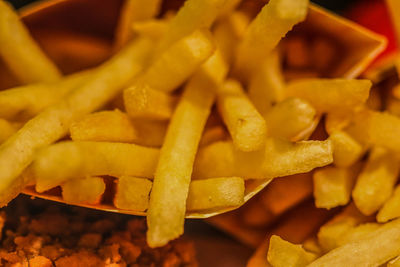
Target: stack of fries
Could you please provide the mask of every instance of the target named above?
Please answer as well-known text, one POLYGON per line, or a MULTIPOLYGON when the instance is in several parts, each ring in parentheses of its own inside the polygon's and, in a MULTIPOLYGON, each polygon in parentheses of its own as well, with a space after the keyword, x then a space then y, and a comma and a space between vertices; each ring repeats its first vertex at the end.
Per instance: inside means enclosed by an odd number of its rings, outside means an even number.
MULTIPOLYGON (((97 67, 64 76, 35 42, 16 14, 4 1, 0 0, 0 56, 20 82, 20 86, 0 91, 0 205, 4 206, 24 189, 35 195, 55 196, 64 202, 98 208, 111 204, 116 211, 147 216, 147 241, 150 247, 160 247, 182 235, 185 216, 206 217, 238 208, 270 183, 263 193, 254 197, 240 212, 242 222, 251 227, 251 231, 243 233, 242 239, 253 245, 260 244, 266 233, 260 226, 273 225, 265 241, 250 261, 248 266, 379 266, 400 255, 400 234, 399 207, 400 189, 396 188, 400 165, 397 152, 400 148, 400 86, 388 88, 384 98, 377 84, 371 91, 372 82, 366 79, 353 79, 362 69, 360 65, 338 75, 343 68, 339 56, 343 44, 323 34, 316 34, 303 24, 309 10, 309 0, 270 0, 267 4, 233 0, 187 0, 179 10, 161 11, 161 0, 126 0, 122 9, 113 49, 115 55, 97 67), (332 209, 341 206, 347 206, 331 219, 332 211, 324 211, 316 208, 332 209), (316 237, 312 237, 313 231, 328 220, 316 237), (304 246, 291 244, 283 239, 298 243, 304 242, 304 246), (312 193, 315 199, 315 204, 308 199, 312 193), (295 30, 281 40, 298 23, 295 30)), ((239 217, 233 213, 227 213, 226 217, 214 217, 219 224, 241 232, 232 226, 239 217)), ((362 62, 364 67, 373 59, 372 55, 362 62)), ((310 9, 311 14, 319 11, 316 7, 310 9)), ((383 45, 372 52, 377 54, 383 45)))

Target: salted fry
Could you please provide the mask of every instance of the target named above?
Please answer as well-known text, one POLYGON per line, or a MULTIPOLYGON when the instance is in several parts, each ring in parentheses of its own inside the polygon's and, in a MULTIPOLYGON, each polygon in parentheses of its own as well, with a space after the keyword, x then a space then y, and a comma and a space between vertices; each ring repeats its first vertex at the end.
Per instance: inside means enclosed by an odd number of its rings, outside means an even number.
POLYGON ((197 151, 201 136, 215 98, 216 91, 224 79, 228 69, 218 50, 200 69, 185 87, 184 92, 178 105, 171 119, 164 142, 160 152, 160 156, 154 177, 153 187, 151 192, 147 220, 148 227, 147 236, 147 241, 150 247, 155 247, 162 246, 181 235, 183 231, 184 218, 186 210, 186 204, 195 156, 197 151), (170 192, 174 192, 172 196, 170 192))
POLYGON ((329 138, 332 142, 333 148, 333 163, 338 167, 348 167, 352 165, 359 160, 362 155, 364 151, 363 146, 359 143, 347 133, 343 131, 335 131, 330 134, 329 138))
POLYGON ((22 83, 45 82, 55 81, 61 77, 61 73, 56 66, 45 54, 31 36, 28 30, 20 20, 18 15, 7 2, 2 0, 0 3, 0 55, 8 66, 22 83))
POLYGON ((266 4, 247 29, 242 41, 239 45, 235 66, 235 73, 243 80, 250 78, 252 72, 256 71, 260 65, 260 64, 277 45, 278 43, 294 25, 304 20, 306 16, 309 4, 308 0, 273 0, 266 4))
POLYGON ((0 144, 4 142, 5 141, 17 131, 20 127, 20 125, 13 123, 3 119, 0 119, 0 144))
POLYGON ((316 207, 329 209, 334 207, 346 205, 350 200, 351 192, 353 188, 359 169, 358 165, 357 167, 343 168, 331 167, 327 167, 318 170, 314 172, 313 181, 314 179, 314 193, 315 203, 316 207))
POLYGON ((178 97, 168 94, 158 90, 153 89, 147 85, 143 84, 136 84, 124 90, 124 102, 126 110, 129 116, 133 118, 141 118, 150 119, 165 120, 170 119, 174 111, 178 101, 178 97))
POLYGON ((145 36, 152 39, 157 41, 161 39, 164 35, 167 29, 168 25, 168 20, 162 19, 149 19, 151 20, 139 21, 135 22, 132 26, 132 30, 134 34, 145 36))
POLYGON ((327 113, 325 117, 325 129, 326 131, 330 136, 333 132, 337 131, 341 131, 345 128, 351 123, 352 117, 353 116, 348 116, 348 114, 328 113, 327 113))
POLYGON ((120 176, 117 181, 116 194, 114 200, 114 204, 116 208, 127 210, 139 211, 143 211, 147 210, 148 206, 149 197, 152 186, 152 182, 146 179, 129 176, 120 176))
POLYGON ((400 217, 400 186, 396 186, 394 190, 392 195, 387 200, 379 211, 376 218, 378 222, 382 222, 380 223, 386 222, 392 219, 394 219, 400 217))
POLYGON ((267 135, 267 126, 263 117, 258 112, 246 95, 240 84, 234 80, 228 80, 218 89, 217 98, 217 106, 224 122, 227 127, 232 138, 234 146, 241 151, 253 151, 261 149, 264 146, 267 135))
POLYGON ((259 112, 264 116, 271 108, 275 104, 283 100, 284 98, 284 92, 285 84, 283 75, 281 69, 281 64, 279 54, 277 50, 274 50, 264 61, 261 65, 257 71, 251 78, 249 82, 249 97, 259 112))
POLYGON ((253 152, 244 152, 236 150, 232 142, 228 141, 223 141, 214 143, 200 150, 196 159, 193 172, 193 178, 231 177, 235 176, 247 179, 255 179, 272 178, 307 172, 315 168, 327 165, 332 162, 332 149, 330 141, 303 141, 295 143, 273 138, 268 138, 264 150, 253 152))
POLYGON ((324 266, 322 267, 337 266, 346 266, 350 267, 367 266, 379 266, 384 263, 400 254, 400 245, 399 241, 400 231, 400 219, 382 225, 381 227, 364 238, 344 245, 333 250, 322 256, 310 264, 309 267, 324 266))
POLYGON ((353 200, 360 211, 366 215, 371 215, 379 209, 391 195, 392 193, 400 171, 400 167, 399 160, 394 152, 392 152, 380 147, 375 147, 370 154, 367 162, 358 178, 352 194, 353 200))
POLYGON ((296 245, 284 240, 277 235, 273 235, 270 240, 267 258, 268 262, 274 267, 289 267, 287 266, 296 267, 303 267, 315 260, 317 256, 310 252, 305 251, 302 245, 296 245))
POLYGON ((151 121, 140 119, 132 119, 132 123, 138 136, 134 139, 133 143, 144 146, 155 147, 159 147, 163 144, 167 129, 169 121, 151 121))
POLYGON ((80 178, 70 180, 61 185, 62 193, 63 200, 68 203, 91 204, 95 204, 99 203, 103 194, 105 190, 105 184, 102 177, 88 177, 87 178, 79 179, 80 178))
POLYGON ((338 244, 339 246, 359 240, 364 238, 374 231, 378 229, 381 225, 377 223, 365 223, 354 227, 345 232, 342 236, 339 237, 338 244))
POLYGON ((372 83, 368 80, 344 79, 301 79, 290 82, 286 88, 286 95, 302 98, 310 103, 317 111, 322 113, 327 112, 333 112, 353 110, 356 108, 361 106, 367 100, 372 83))
POLYGON ((70 127, 70 136, 73 141, 97 141, 120 142, 132 142, 137 138, 138 134, 126 114, 118 110, 112 111, 101 111, 87 115, 80 119, 73 122, 70 127))
POLYGON ((289 98, 273 106, 264 116, 268 129, 269 136, 273 137, 282 138, 289 140, 293 140, 301 133, 306 129, 313 125, 315 119, 316 113, 315 109, 307 102, 301 99, 297 98, 289 98), (285 125, 283 128, 283 124, 285 125))

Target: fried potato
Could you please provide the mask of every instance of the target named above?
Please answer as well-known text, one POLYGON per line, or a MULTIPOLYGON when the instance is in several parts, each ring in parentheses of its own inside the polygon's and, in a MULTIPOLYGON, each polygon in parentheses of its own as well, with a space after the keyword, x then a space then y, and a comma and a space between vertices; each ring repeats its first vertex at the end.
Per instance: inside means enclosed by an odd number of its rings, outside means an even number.
POLYGON ((20 20, 18 15, 7 2, 0 0, 0 55, 11 70, 22 83, 45 82, 55 81, 61 77, 61 73, 56 66, 45 54, 33 39, 25 25, 20 20))
POLYGON ((148 19, 150 20, 140 21, 135 22, 132 26, 131 25, 133 34, 135 34, 145 36, 152 39, 156 41, 160 40, 164 35, 167 29, 168 25, 168 20, 164 19, 148 19))
POLYGON ((337 248, 322 256, 310 264, 309 267, 324 266, 324 267, 335 266, 346 266, 350 267, 367 266, 379 266, 384 263, 400 254, 400 244, 398 240, 400 233, 400 221, 399 219, 385 224, 364 238, 344 245, 337 248))
POLYGON ((294 139, 306 129, 313 125, 316 116, 316 112, 314 108, 307 102, 301 99, 297 98, 289 98, 273 106, 264 116, 266 123, 268 127, 268 135, 274 137, 295 141, 294 139), (283 128, 283 124, 285 125, 283 128))
POLYGON ((6 120, 2 119, 0 119, 0 144, 4 142, 17 131, 20 127, 20 125, 15 123, 12 123, 6 120))
POLYGON ((202 136, 199 146, 201 147, 209 145, 215 142, 220 141, 227 139, 228 135, 225 129, 221 126, 216 126, 205 130, 202 136))
POLYGON ((137 139, 138 134, 126 114, 118 110, 112 111, 101 111, 87 115, 73 122, 70 127, 70 136, 73 141, 97 141, 120 142, 130 143, 137 139))
POLYGON ((268 262, 274 267, 289 267, 287 266, 296 267, 303 267, 315 260, 317 256, 315 254, 305 251, 302 245, 296 245, 284 240, 276 235, 272 235, 270 240, 267 258, 268 262))
POLYGON ((124 90, 124 102, 126 111, 130 117, 135 118, 142 118, 155 120, 165 120, 170 119, 174 111, 178 101, 178 97, 165 93, 161 91, 152 89, 152 88, 145 84, 136 84, 124 90))
POLYGON ((342 236, 339 237, 338 244, 339 246, 356 241, 362 239, 366 237, 371 233, 376 230, 380 227, 380 224, 376 223, 365 223, 354 227, 345 232, 342 236))
POLYGON ((399 267, 400 265, 400 256, 397 256, 397 257, 393 259, 387 263, 386 267, 399 267))
POLYGON ((123 50, 101 66, 92 78, 81 86, 70 93, 61 101, 45 110, 28 122, 15 134, 0 146, 0 206, 4 206, 22 190, 28 182, 24 177, 20 175, 23 171, 33 160, 37 150, 56 141, 65 135, 68 131, 70 124, 77 118, 98 109, 109 101, 119 93, 126 84, 136 76, 141 71, 146 60, 152 45, 150 41, 146 39, 138 39, 130 44, 123 50))
POLYGON ((81 179, 78 178, 70 180, 61 185, 62 193, 63 200, 68 203, 91 204, 98 204, 100 201, 102 196, 105 191, 105 184, 102 177, 88 177, 81 179))
POLYGON ((325 128, 326 132, 330 135, 334 132, 337 131, 341 131, 347 127, 351 122, 352 121, 353 113, 350 117, 349 113, 345 114, 331 113, 327 113, 325 117, 325 128))
POLYGON ((186 210, 186 201, 188 194, 190 181, 192 174, 193 164, 203 130, 209 116, 216 92, 225 77, 228 69, 223 60, 218 50, 200 69, 188 83, 185 87, 184 92, 171 119, 163 145, 160 152, 160 156, 154 177, 153 187, 150 196, 149 208, 147 214, 147 222, 148 226, 147 237, 147 242, 150 247, 159 247, 180 236, 183 232, 184 218, 186 210))
POLYGON ((114 199, 114 204, 116 208, 127 210, 139 211, 143 211, 147 210, 148 206, 150 192, 152 187, 152 182, 146 179, 129 176, 120 176, 117 181, 116 192, 114 199))
POLYGON ((139 146, 134 144, 84 141, 78 142, 72 142, 68 141, 58 143, 50 146, 39 151, 29 170, 30 174, 36 179, 36 192, 42 192, 61 184, 66 181, 78 177, 95 176, 102 175, 119 176, 126 175, 140 177, 152 178, 158 158, 159 150, 157 149, 139 146))
POLYGON ((344 79, 301 79, 299 80, 295 80, 288 84, 285 91, 287 96, 292 96, 302 98, 307 101, 320 113, 329 112, 342 112, 354 109, 361 106, 367 100, 372 83, 368 80, 344 79))
POLYGON ((315 203, 316 207, 329 209, 334 207, 346 205, 350 200, 351 193, 360 168, 359 166, 354 166, 349 168, 327 167, 315 171, 313 176, 314 184, 314 193, 315 203))
POLYGON ((308 0, 273 0, 266 4, 247 29, 242 41, 239 45, 235 65, 235 73, 243 80, 249 79, 252 73, 257 70, 263 59, 267 57, 270 52, 276 47, 278 43, 294 25, 304 20, 306 16, 308 8, 308 0))
POLYGON ((200 150, 196 159, 193 171, 193 178, 197 179, 201 178, 224 177, 231 177, 235 176, 247 179, 255 179, 272 178, 307 172, 315 168, 327 165, 332 162, 332 149, 330 141, 304 141, 293 143, 279 139, 269 138, 266 142, 265 149, 254 152, 244 152, 236 150, 232 142, 228 141, 214 143, 200 150))
POLYGON ((387 112, 388 112, 396 116, 400 117, 400 99, 396 97, 392 96, 388 96, 388 97, 386 100, 386 108, 387 112))
POLYGON ((363 146, 359 143, 347 133, 343 131, 335 131, 330 134, 329 138, 332 142, 333 148, 333 163, 338 167, 348 167, 352 165, 361 158, 364 151, 363 146))
POLYGON ((154 121, 139 119, 132 119, 132 123, 137 133, 137 138, 133 142, 133 143, 144 146, 155 147, 159 147, 163 144, 167 129, 169 121, 154 121))
POLYGON ((400 187, 398 184, 394 190, 392 195, 388 198, 382 207, 379 211, 376 218, 378 222, 382 222, 380 223, 386 222, 392 219, 394 219, 400 217, 400 187))
POLYGON ((261 149, 264 146, 267 135, 267 126, 263 117, 258 112, 248 98, 240 84, 234 80, 228 80, 218 89, 217 98, 217 107, 228 130, 233 140, 233 143, 236 148, 242 151, 253 151, 261 149))
POLYGON ((392 193, 400 171, 400 162, 395 153, 392 152, 380 147, 374 147, 370 154, 367 162, 358 178, 352 194, 353 200, 360 211, 366 215, 370 215, 379 210, 379 209, 391 195, 392 193))

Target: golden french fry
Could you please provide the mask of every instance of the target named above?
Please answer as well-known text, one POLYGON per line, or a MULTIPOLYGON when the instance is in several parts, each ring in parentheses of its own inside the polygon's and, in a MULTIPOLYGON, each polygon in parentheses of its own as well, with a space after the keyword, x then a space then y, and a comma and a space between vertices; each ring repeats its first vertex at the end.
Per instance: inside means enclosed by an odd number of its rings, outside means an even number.
POLYGON ((322 254, 322 250, 318 242, 318 239, 315 237, 311 237, 303 242, 303 248, 307 251, 311 252, 318 256, 319 256, 322 254))
POLYGON ((124 102, 126 111, 130 117, 135 118, 141 118, 163 120, 170 119, 175 109, 176 105, 178 101, 178 97, 165 93, 161 91, 152 89, 146 84, 136 84, 124 90, 124 102))
POLYGON ((231 177, 235 176, 247 179, 255 179, 272 178, 307 172, 315 168, 327 165, 332 162, 332 150, 330 141, 303 141, 295 143, 273 138, 268 138, 264 150, 253 152, 243 152, 235 149, 233 143, 229 141, 221 142, 217 142, 203 148, 197 155, 193 171, 193 178, 203 178, 222 177, 231 177))
POLYGON ((297 98, 289 98, 273 106, 264 116, 266 123, 268 127, 268 135, 274 137, 281 138, 289 140, 293 140, 295 138, 306 129, 313 125, 315 119, 316 113, 315 109, 307 102, 301 99, 297 98))
POLYGON ((394 219, 400 217, 400 186, 396 186, 394 190, 392 195, 386 201, 382 207, 379 211, 376 218, 378 222, 386 222, 392 219, 394 219))
MULTIPOLYGON (((387 112, 388 112, 394 115, 399 117, 400 115, 400 100, 398 97, 392 96, 388 96, 388 97, 386 100, 386 108, 387 112)), ((400 85, 399 88, 400 90, 400 85)))
POLYGON ((30 35, 29 31, 21 21, 16 13, 8 3, 2 0, 0 3, 0 55, 8 66, 21 82, 26 83, 54 81, 60 78, 61 74, 54 63, 49 59, 30 35))
POLYGON ((395 27, 394 28, 396 32, 396 35, 398 43, 400 43, 400 17, 399 12, 400 8, 400 4, 398 1, 394 0, 386 0, 386 3, 389 9, 391 18, 393 23, 395 27))
POLYGON ((320 267, 341 266, 355 267, 362 266, 379 266, 384 263, 400 254, 400 244, 398 238, 400 234, 400 219, 393 221, 385 224, 362 239, 346 244, 335 249, 322 256, 310 264, 309 267, 313 267, 322 266, 320 267))
POLYGON ((380 225, 376 223, 365 223, 354 227, 345 232, 344 234, 340 236, 338 242, 338 246, 342 246, 342 245, 356 241, 362 239, 366 237, 371 233, 376 230, 380 227, 380 225))
POLYGON ((159 147, 163 144, 169 121, 152 121, 140 119, 132 119, 132 123, 137 133, 137 138, 133 142, 133 143, 144 146, 155 147, 159 147))
POLYGON ((141 35, 145 36, 152 39, 156 41, 160 40, 164 35, 167 29, 168 25, 168 20, 162 19, 150 19, 148 20, 135 22, 132 26, 132 31, 134 34, 141 35))
POLYGON ((126 210, 143 211, 147 210, 148 206, 150 192, 152 187, 152 182, 146 179, 129 176, 120 176, 117 181, 116 194, 114 200, 114 204, 117 208, 126 210))
POLYGON ((359 210, 366 215, 370 215, 379 210, 379 209, 391 195, 400 171, 400 162, 395 153, 380 147, 375 147, 371 152, 364 168, 357 179, 352 195, 354 201, 359 210))
POLYGON ((400 265, 400 256, 397 256, 397 257, 393 259, 387 263, 386 267, 399 267, 400 265))
POLYGON ((343 131, 335 131, 330 134, 329 138, 332 142, 333 148, 333 163, 338 167, 348 167, 352 165, 361 158, 362 154, 363 154, 364 150, 361 144, 359 143, 347 133, 343 131))
POLYGON ((212 143, 226 139, 228 135, 225 129, 221 126, 216 126, 205 130, 203 134, 202 138, 199 145, 201 147, 209 145, 212 143))
POLYGON ((188 83, 172 117, 167 132, 164 143, 160 152, 160 156, 154 177, 153 187, 150 196, 149 208, 147 214, 147 222, 148 226, 147 237, 147 242, 150 247, 155 247, 162 246, 181 235, 183 231, 184 218, 186 210, 186 205, 185 205, 192 173, 193 165, 201 136, 215 98, 216 91, 224 79, 228 69, 222 58, 221 54, 217 51, 200 69, 188 83))
POLYGON ((253 151, 261 149, 264 146, 267 135, 267 126, 263 117, 258 112, 248 98, 240 84, 234 80, 228 80, 218 89, 217 98, 217 106, 224 122, 227 127, 232 138, 234 146, 241 151, 253 151))
POLYGON ((359 166, 348 167, 350 168, 327 167, 315 171, 313 176, 314 184, 314 193, 315 203, 316 207, 329 209, 334 207, 346 205, 350 201, 351 191, 352 190, 360 168, 359 166))
POLYGON ((310 263, 318 257, 314 253, 308 252, 300 245, 296 245, 284 240, 276 235, 272 235, 270 240, 267 258, 268 262, 274 267, 286 267, 290 266, 295 267, 303 267, 310 263))
POLYGON ((345 128, 350 124, 352 119, 352 114, 350 117, 348 113, 344 114, 331 113, 327 113, 325 117, 325 129, 326 131, 329 135, 336 131, 341 131, 345 128))
POLYGON ((20 126, 3 119, 0 119, 0 144, 4 142, 17 131, 20 127, 20 126))
POLYGON ((235 73, 243 80, 249 79, 252 73, 257 70, 260 64, 277 45, 281 38, 285 36, 288 31, 296 24, 304 20, 307 13, 309 1, 307 0, 273 0, 266 4, 247 29, 242 41, 239 45, 235 65, 235 73))
POLYGON ((338 110, 342 112, 354 109, 361 106, 367 100, 372 83, 368 80, 344 79, 301 79, 290 82, 286 88, 286 95, 302 98, 307 101, 319 112, 338 112, 338 110))
POLYGON ((61 185, 62 193, 63 200, 68 203, 91 204, 98 204, 100 201, 102 196, 105 191, 105 184, 102 177, 88 177, 87 178, 79 179, 80 178, 70 180, 61 185))
POLYGON ((264 61, 259 68, 251 78, 249 82, 249 97, 259 112, 264 116, 271 108, 275 104, 283 100, 284 98, 284 92, 285 84, 283 75, 281 69, 281 64, 279 54, 277 50, 274 50, 264 61))
POLYGON ((137 138, 138 134, 126 114, 118 110, 112 111, 101 111, 87 115, 73 122, 70 127, 70 136, 73 141, 97 141, 120 142, 125 142, 127 143, 132 142, 137 138))
POLYGON ((367 107, 372 110, 378 110, 376 111, 382 110, 384 104, 382 99, 381 92, 380 88, 373 86, 370 91, 369 97, 368 98, 365 104, 366 104, 367 107))
POLYGON ((42 192, 59 185, 68 180, 78 177, 96 176, 101 175, 120 176, 124 175, 140 177, 153 178, 155 167, 157 163, 159 153, 158 149, 139 146, 134 144, 84 141, 71 142, 67 141, 58 143, 50 146, 39 151, 28 171, 36 180, 36 192, 42 192))
POLYGON ((146 60, 152 45, 150 41, 146 39, 138 39, 130 44, 123 50, 101 66, 91 79, 70 93, 66 97, 56 104, 48 108, 27 123, 15 134, 0 146, 0 206, 4 206, 22 190, 29 181, 20 175, 23 171, 33 160, 37 150, 58 140, 66 134, 72 121, 101 107, 118 94, 126 84, 136 76, 141 71, 146 60))

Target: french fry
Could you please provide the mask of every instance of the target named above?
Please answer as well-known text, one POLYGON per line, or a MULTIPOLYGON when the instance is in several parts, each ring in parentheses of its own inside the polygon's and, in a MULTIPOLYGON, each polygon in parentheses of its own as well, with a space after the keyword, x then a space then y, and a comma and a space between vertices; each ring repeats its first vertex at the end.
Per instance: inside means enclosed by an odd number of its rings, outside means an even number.
POLYGON ((259 112, 264 116, 271 108, 275 104, 283 100, 284 98, 284 92, 285 84, 283 75, 281 69, 281 64, 279 54, 277 50, 274 50, 264 61, 261 65, 259 70, 252 76, 249 82, 249 97, 259 112))
POLYGON ((315 119, 316 113, 315 109, 307 102, 301 99, 297 98, 289 98, 273 106, 264 116, 266 123, 268 126, 268 136, 275 137, 295 141, 294 139, 301 133, 306 129, 313 125, 315 119), (285 127, 281 127, 284 122, 285 127))
POLYGON ((172 115, 174 111, 178 101, 178 97, 165 93, 161 91, 152 89, 148 85, 144 84, 136 84, 127 89, 124 90, 124 101, 126 110, 129 116, 133 118, 141 118, 163 120, 168 120, 172 115))
POLYGON ((360 211, 366 215, 370 215, 379 210, 379 209, 391 195, 398 177, 400 170, 399 160, 395 153, 380 147, 374 147, 370 154, 367 162, 358 178, 352 194, 353 200, 360 211))
POLYGON ((386 0, 386 3, 389 9, 392 22, 393 22, 395 30, 398 43, 400 43, 400 16, 398 10, 400 10, 400 5, 398 1, 394 0, 386 0))
POLYGON ((241 42, 238 47, 237 56, 235 64, 235 72, 241 80, 248 80, 253 72, 258 69, 263 59, 267 57, 270 52, 276 47, 278 43, 294 25, 304 20, 306 16, 309 2, 306 0, 273 0, 267 3, 257 16, 250 24, 241 42))
POLYGON ((100 201, 103 194, 105 190, 105 184, 102 177, 88 177, 87 178, 79 179, 80 178, 70 180, 61 185, 62 193, 63 200, 68 203, 91 204, 98 204, 100 201))
POLYGON ((386 201, 382 207, 379 211, 376 218, 378 222, 382 222, 380 223, 386 222, 392 219, 394 219, 400 217, 400 186, 396 186, 394 190, 392 195, 386 201))
POLYGON ((276 235, 272 235, 270 240, 267 258, 268 262, 274 267, 285 267, 289 266, 296 267, 301 267, 305 266, 310 263, 318 257, 314 253, 308 252, 300 245, 296 245, 284 240, 276 235))
POLYGON ((338 167, 348 167, 352 165, 361 158, 364 151, 363 146, 355 140, 350 135, 343 131, 335 131, 330 134, 329 138, 332 142, 333 148, 333 163, 338 167))
POLYGON ((45 54, 32 38, 28 30, 19 19, 19 17, 8 3, 2 0, 0 2, 0 55, 11 70, 19 79, 22 83, 45 82, 55 81, 61 77, 61 73, 45 54))
POLYGON ((387 100, 386 101, 386 108, 387 112, 396 116, 400 117, 400 99, 396 97, 392 96, 388 96, 387 100))
POLYGON ((132 123, 137 133, 137 138, 133 142, 133 143, 144 146, 155 147, 159 147, 163 144, 168 125, 169 121, 152 121, 140 119, 133 119, 132 123))
POLYGON ((397 257, 393 259, 387 263, 386 267, 399 267, 400 265, 400 256, 397 256, 397 257))
POLYGON ((311 252, 318 256, 319 256, 322 254, 322 250, 318 242, 318 239, 315 237, 311 237, 303 242, 303 248, 307 251, 311 252))
POLYGON ((378 110, 376 111, 382 110, 384 102, 383 104, 383 102, 381 94, 381 90, 375 86, 373 86, 370 91, 369 97, 368 98, 366 102, 366 105, 369 109, 374 110, 378 110))
POLYGON ((347 204, 350 200, 351 192, 352 190, 359 171, 359 166, 355 166, 347 168, 327 167, 315 171, 313 176, 314 184, 314 193, 315 203, 316 207, 330 209, 338 206, 342 206, 347 204))
POLYGON ((159 154, 159 150, 157 149, 139 146, 134 144, 102 142, 92 142, 88 141, 74 142, 67 141, 58 143, 50 146, 39 151, 35 159, 27 172, 31 174, 36 180, 36 192, 43 192, 61 184, 66 181, 78 177, 82 177, 104 175, 108 175, 118 177, 124 175, 149 178, 153 177, 159 154))
POLYGON ((286 95, 302 98, 310 103, 317 111, 322 113, 327 112, 333 112, 353 110, 365 103, 368 97, 371 86, 371 81, 367 80, 333 79, 299 79, 301 80, 296 80, 288 84, 286 88, 286 95))
POLYGON ((152 186, 152 182, 146 179, 129 176, 120 176, 117 181, 116 194, 114 200, 114 204, 117 208, 126 210, 143 211, 147 210, 148 206, 149 197, 152 186))
POLYGON ((18 124, 12 123, 6 120, 2 119, 0 119, 0 144, 4 142, 17 131, 20 127, 20 125, 18 124))
POLYGON ((130 143, 137 139, 138 134, 126 114, 118 110, 112 111, 101 111, 87 115, 73 122, 70 127, 70 136, 73 141, 97 141, 120 142, 130 143))
POLYGON ((228 69, 218 50, 200 69, 188 83, 185 88, 181 99, 171 119, 164 142, 160 152, 160 156, 154 177, 153 187, 150 196, 149 208, 147 214, 147 222, 148 226, 147 237, 147 242, 150 247, 155 247, 162 246, 181 235, 183 231, 184 218, 186 209, 186 201, 188 194, 190 181, 195 157, 204 127, 211 110, 211 107, 215 98, 216 91, 224 79, 228 69), (173 190, 174 194, 170 195, 173 190))
POLYGON ((348 113, 346 114, 331 113, 327 113, 325 117, 325 129, 326 131, 329 135, 336 131, 341 131, 345 128, 350 124, 352 120, 352 116, 348 116, 348 113))
POLYGON ((308 265, 310 267, 322 266, 326 267, 333 266, 347 266, 351 267, 362 266, 379 266, 400 254, 400 243, 397 241, 400 234, 400 221, 399 219, 385 224, 364 238, 341 246, 327 253, 308 265))
POLYGON ((225 140, 228 136, 228 135, 225 129, 221 126, 216 126, 205 130, 203 134, 202 138, 199 145, 201 147, 209 145, 212 143, 219 141, 225 140))
POLYGON ((158 13, 161 6, 161 0, 126 0, 123 5, 120 14, 119 20, 116 31, 114 45, 114 49, 118 50, 124 45, 131 39, 133 33, 131 27, 134 22, 139 21, 147 20, 155 17, 158 13))
POLYGON ((242 151, 253 151, 261 149, 264 146, 267 135, 267 126, 263 117, 258 112, 246 95, 240 84, 234 80, 228 80, 218 89, 217 98, 217 107, 228 130, 233 140, 233 143, 236 148, 242 151))
POLYGON ((56 104, 48 108, 27 123, 15 134, 0 146, 0 206, 4 206, 22 190, 29 181, 28 181, 20 175, 23 171, 33 160, 37 150, 58 140, 66 134, 72 121, 81 116, 89 113, 101 107, 118 94, 126 84, 136 76, 141 71, 146 60, 152 45, 150 41, 146 39, 138 39, 130 44, 123 50, 107 62, 103 64, 92 78, 84 84, 72 92, 65 98, 56 104))
POLYGON ((203 148, 197 155, 193 171, 193 178, 200 179, 216 177, 231 177, 235 176, 247 179, 255 179, 272 178, 307 172, 315 168, 327 165, 332 162, 332 150, 330 141, 305 141, 294 143, 278 139, 268 138, 264 150, 253 152, 243 152, 235 149, 233 143, 229 141, 221 142, 217 142, 203 148))
POLYGON ((167 29, 168 25, 168 20, 162 19, 151 19, 147 20, 134 22, 132 26, 132 32, 135 34, 145 36, 154 40, 157 41, 161 39, 165 33, 167 29))
POLYGON ((342 236, 339 237, 338 244, 339 246, 359 240, 364 238, 374 231, 378 229, 380 225, 376 223, 365 223, 354 227, 345 232, 342 236))

